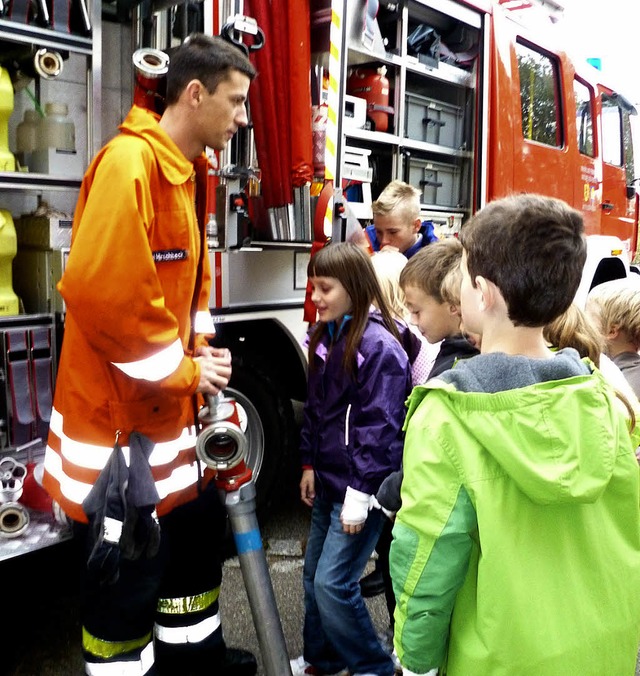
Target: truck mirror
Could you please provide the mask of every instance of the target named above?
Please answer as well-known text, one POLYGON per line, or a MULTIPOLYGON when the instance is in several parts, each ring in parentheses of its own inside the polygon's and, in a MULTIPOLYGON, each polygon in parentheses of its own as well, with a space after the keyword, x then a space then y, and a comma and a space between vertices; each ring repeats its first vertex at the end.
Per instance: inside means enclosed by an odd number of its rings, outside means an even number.
POLYGON ((627 199, 633 199, 635 196, 637 191, 636 190, 635 184, 631 184, 626 186, 626 193, 627 199))

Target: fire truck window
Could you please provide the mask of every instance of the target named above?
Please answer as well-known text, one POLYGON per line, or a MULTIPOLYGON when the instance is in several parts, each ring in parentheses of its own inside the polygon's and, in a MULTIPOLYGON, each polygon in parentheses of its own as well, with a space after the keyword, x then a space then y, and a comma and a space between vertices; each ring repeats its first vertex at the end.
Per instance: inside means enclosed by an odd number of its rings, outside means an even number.
POLYGON ((633 141, 630 116, 627 111, 622 111, 623 121, 623 138, 624 154, 627 185, 630 185, 634 184, 635 175, 633 145, 633 141))
POLYGON ((623 166, 622 145, 622 112, 616 102, 610 96, 602 95, 602 123, 603 145, 603 161, 609 164, 619 166, 623 166))
POLYGON ((520 43, 516 43, 516 51, 519 70, 523 135, 525 139, 552 146, 559 147, 563 146, 562 129, 560 123, 560 102, 557 70, 555 62, 548 56, 520 43))
POLYGON ((592 100, 589 87, 582 82, 576 79, 574 82, 574 92, 576 104, 576 126, 578 146, 580 153, 593 157, 595 156, 594 148, 592 100))

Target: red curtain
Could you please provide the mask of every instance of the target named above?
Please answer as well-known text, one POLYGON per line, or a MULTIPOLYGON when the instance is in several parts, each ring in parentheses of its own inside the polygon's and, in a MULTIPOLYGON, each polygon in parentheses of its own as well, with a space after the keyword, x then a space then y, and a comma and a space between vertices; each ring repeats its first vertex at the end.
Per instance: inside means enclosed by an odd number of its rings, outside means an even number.
POLYGON ((277 0, 246 0, 245 5, 246 13, 254 18, 266 36, 263 48, 251 54, 251 58, 258 71, 258 75, 251 87, 249 96, 258 160, 262 173, 262 192, 266 209, 293 203, 292 189, 311 181, 313 176, 312 153, 310 68, 310 23, 309 0, 297 0, 284 3, 277 0))

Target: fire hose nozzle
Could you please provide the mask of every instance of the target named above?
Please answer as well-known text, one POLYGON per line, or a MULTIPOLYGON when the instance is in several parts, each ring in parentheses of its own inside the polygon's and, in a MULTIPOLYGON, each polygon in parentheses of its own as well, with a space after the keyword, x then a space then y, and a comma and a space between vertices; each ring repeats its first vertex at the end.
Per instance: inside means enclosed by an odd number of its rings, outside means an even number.
POLYGON ((228 470, 237 466, 245 460, 247 448, 246 436, 236 424, 226 421, 212 424, 201 431, 196 442, 196 453, 200 460, 211 469, 218 470, 228 470))
POLYGON ((196 441, 196 453, 199 459, 211 469, 218 471, 226 471, 238 466, 247 458, 247 438, 241 428, 234 422, 230 420, 235 411, 235 405, 232 400, 225 398, 220 394, 214 397, 208 396, 208 407, 204 407, 198 416, 204 426, 196 441))

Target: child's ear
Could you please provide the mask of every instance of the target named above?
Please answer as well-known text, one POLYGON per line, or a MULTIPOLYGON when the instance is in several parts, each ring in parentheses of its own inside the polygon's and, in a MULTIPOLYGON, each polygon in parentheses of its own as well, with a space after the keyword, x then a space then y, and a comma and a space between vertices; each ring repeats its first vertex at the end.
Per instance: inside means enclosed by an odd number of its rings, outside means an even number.
POLYGON ((612 324, 614 325, 610 325, 606 333, 606 340, 616 340, 620 335, 620 326, 616 324, 612 324))
POLYGON ((481 311, 485 311, 493 305, 494 297, 493 299, 494 285, 485 278, 481 276, 477 276, 474 281, 476 286, 480 291, 480 296, 478 304, 478 309, 481 311))

